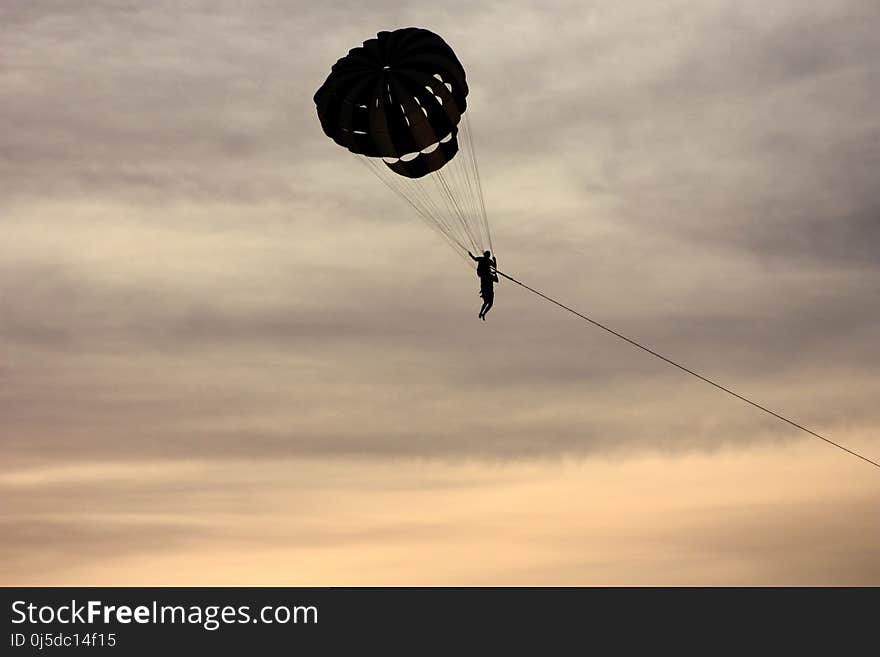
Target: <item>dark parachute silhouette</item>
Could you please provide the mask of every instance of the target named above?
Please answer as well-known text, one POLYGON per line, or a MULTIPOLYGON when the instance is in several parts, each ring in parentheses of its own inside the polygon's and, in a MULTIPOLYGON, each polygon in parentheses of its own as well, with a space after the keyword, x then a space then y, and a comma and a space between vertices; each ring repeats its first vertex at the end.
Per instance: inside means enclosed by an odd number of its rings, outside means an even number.
POLYGON ((409 203, 422 219, 438 232, 467 260, 466 251, 493 249, 472 138, 466 114, 468 89, 464 69, 453 51, 441 37, 425 29, 411 27, 378 34, 337 61, 326 80, 313 96, 323 131, 337 143, 360 157, 361 161, 392 190, 409 203))

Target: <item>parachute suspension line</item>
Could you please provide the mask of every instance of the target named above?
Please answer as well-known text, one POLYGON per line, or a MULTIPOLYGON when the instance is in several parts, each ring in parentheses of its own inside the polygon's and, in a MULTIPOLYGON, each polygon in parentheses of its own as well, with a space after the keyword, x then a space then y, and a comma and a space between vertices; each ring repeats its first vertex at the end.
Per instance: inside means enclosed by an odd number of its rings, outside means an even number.
POLYGON ((458 220, 460 228, 467 237, 471 249, 479 250, 479 242, 475 236, 472 228, 469 224, 465 213, 446 179, 442 168, 433 173, 432 176, 438 184, 438 188, 442 191, 443 197, 447 200, 454 217, 458 220))
POLYGON ((468 114, 464 114, 464 130, 468 144, 468 152, 470 156, 473 169, 478 198, 480 205, 482 224, 491 250, 494 254, 494 247, 492 243, 491 232, 482 189, 481 180, 473 138, 473 132, 470 123, 468 114))
POLYGON ((434 177, 434 173, 430 175, 434 183, 435 190, 430 189, 424 179, 416 179, 409 183, 405 181, 399 183, 406 189, 412 188, 418 191, 431 208, 431 220, 440 225, 452 238, 454 242, 459 248, 460 253, 464 258, 464 251, 468 251, 468 245, 464 240, 469 239, 467 231, 463 229, 453 207, 453 201, 446 196, 434 177), (442 207, 438 201, 442 201, 442 207))
POLYGON ((431 221, 431 215, 430 210, 420 204, 418 199, 411 198, 404 193, 395 182, 394 177, 384 174, 381 166, 369 158, 359 156, 358 160, 364 164, 379 180, 411 206, 424 221, 430 226, 441 233, 443 237, 455 245, 455 241, 454 236, 444 232, 440 226, 431 221))
POLYGON ((454 232, 441 220, 442 214, 431 208, 432 200, 428 197, 427 202, 423 199, 413 198, 404 191, 397 175, 392 173, 382 164, 377 163, 371 158, 359 155, 357 159, 368 169, 387 187, 415 210, 421 219, 431 228, 440 234, 462 258, 466 262, 470 262, 465 253, 468 249, 456 236, 454 232))
POLYGON ((455 205, 455 201, 444 185, 439 169, 426 177, 433 182, 434 188, 434 193, 444 203, 444 210, 439 214, 438 219, 444 220, 449 224, 456 227, 459 232, 470 242, 470 236, 462 220, 455 205))
MULTIPOLYGON (((480 234, 480 243, 484 245, 488 244, 480 216, 477 194, 471 173, 473 168, 469 166, 471 160, 470 154, 465 152, 468 148, 468 142, 464 139, 460 139, 459 155, 450 162, 448 167, 455 189, 461 189, 464 208, 469 224, 476 226, 480 234)), ((460 129, 459 134, 463 134, 460 129)))
POLYGON ((880 469, 880 462, 875 461, 807 428, 800 424, 686 367, 595 320, 552 298, 507 274, 495 269, 497 274, 587 322, 647 353, 760 410, 780 420, 874 466, 880 469))
POLYGON ((471 251, 478 254, 486 249, 494 250, 486 212, 469 123, 466 113, 458 128, 458 152, 442 167, 422 177, 414 178, 399 175, 387 167, 381 159, 359 155, 358 159, 387 187, 408 204, 424 222, 443 237, 465 262, 471 263, 465 252, 471 251))
POLYGON ((474 224, 469 191, 462 176, 461 163, 461 154, 459 150, 459 154, 433 175, 441 179, 444 187, 450 193, 450 197, 457 205, 456 211, 460 224, 467 235, 472 246, 478 246, 479 242, 474 240, 475 234, 473 230, 474 224))
POLYGON ((469 121, 466 114, 462 130, 464 134, 462 138, 463 148, 463 159, 460 165, 469 190, 475 224, 479 227, 483 244, 494 252, 493 246, 480 185, 476 165, 476 156, 473 146, 473 141, 469 125, 469 121))
POLYGON ((393 177, 402 189, 404 194, 410 188, 413 192, 414 196, 418 197, 428 209, 429 221, 435 222, 441 229, 445 233, 450 235, 454 244, 464 251, 464 246, 459 238, 455 237, 456 232, 454 226, 450 224, 447 218, 447 214, 439 207, 432 195, 426 188, 424 182, 420 179, 415 179, 408 183, 399 179, 395 174, 393 177))

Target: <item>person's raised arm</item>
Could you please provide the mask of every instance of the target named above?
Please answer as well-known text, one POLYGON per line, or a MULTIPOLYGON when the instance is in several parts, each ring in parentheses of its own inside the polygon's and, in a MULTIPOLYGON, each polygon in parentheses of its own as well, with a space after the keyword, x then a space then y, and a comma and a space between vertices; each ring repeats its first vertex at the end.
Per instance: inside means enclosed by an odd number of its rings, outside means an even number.
POLYGON ((476 257, 468 250, 468 254, 471 258, 472 260, 477 261, 480 259, 476 257))

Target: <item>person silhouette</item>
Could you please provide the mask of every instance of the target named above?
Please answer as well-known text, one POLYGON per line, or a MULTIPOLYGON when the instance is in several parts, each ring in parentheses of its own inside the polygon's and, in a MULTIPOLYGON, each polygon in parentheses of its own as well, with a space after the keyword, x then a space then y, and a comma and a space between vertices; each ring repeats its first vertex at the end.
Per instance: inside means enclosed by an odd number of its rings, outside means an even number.
POLYGON ((468 255, 477 263, 476 273, 480 280, 480 297, 484 300, 478 316, 478 317, 484 321, 486 315, 493 305, 494 299, 494 283, 500 282, 496 273, 497 261, 487 249, 481 257, 475 256, 468 250, 468 255))

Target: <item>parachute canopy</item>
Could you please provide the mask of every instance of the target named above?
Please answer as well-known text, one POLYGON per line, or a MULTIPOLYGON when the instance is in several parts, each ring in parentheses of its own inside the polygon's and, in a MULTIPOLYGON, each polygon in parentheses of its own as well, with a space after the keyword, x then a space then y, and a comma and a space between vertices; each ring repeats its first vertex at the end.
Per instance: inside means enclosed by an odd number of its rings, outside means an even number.
POLYGON ((330 75, 314 96, 323 131, 336 142, 359 155, 390 158, 385 162, 395 173, 412 178, 421 177, 438 169, 451 160, 458 150, 457 127, 466 106, 467 87, 464 70, 451 48, 436 34, 420 28, 407 28, 381 33, 353 49, 333 66, 330 75))
POLYGON ((465 250, 481 251, 492 246, 473 145, 466 115, 468 88, 464 69, 452 49, 441 37, 426 29, 410 27, 391 31, 384 31, 351 50, 334 64, 327 79, 314 95, 318 116, 326 135, 356 155, 389 187, 408 202, 427 223, 437 230, 463 255, 465 250))

